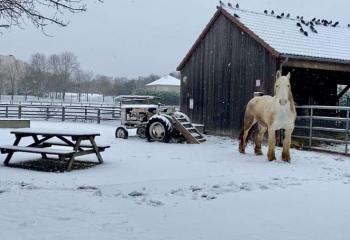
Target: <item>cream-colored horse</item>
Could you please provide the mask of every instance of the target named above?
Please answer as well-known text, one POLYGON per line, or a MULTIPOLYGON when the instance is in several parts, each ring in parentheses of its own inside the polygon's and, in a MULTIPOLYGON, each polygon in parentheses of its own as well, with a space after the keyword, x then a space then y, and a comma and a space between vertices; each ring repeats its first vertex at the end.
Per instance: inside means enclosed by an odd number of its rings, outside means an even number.
POLYGON ((268 132, 268 143, 269 147, 268 152, 268 160, 271 161, 276 160, 275 153, 275 146, 276 142, 275 133, 276 130, 285 129, 285 134, 283 144, 282 160, 290 163, 290 155, 289 151, 291 142, 291 135, 295 126, 296 112, 290 85, 290 72, 287 76, 283 76, 279 70, 276 75, 276 80, 274 90, 275 96, 263 96, 255 97, 250 100, 246 108, 244 119, 244 126, 240 136, 240 140, 239 151, 244 154, 249 135, 252 128, 256 123, 259 125, 259 131, 255 141, 255 155, 262 155, 261 145, 266 129, 268 132))

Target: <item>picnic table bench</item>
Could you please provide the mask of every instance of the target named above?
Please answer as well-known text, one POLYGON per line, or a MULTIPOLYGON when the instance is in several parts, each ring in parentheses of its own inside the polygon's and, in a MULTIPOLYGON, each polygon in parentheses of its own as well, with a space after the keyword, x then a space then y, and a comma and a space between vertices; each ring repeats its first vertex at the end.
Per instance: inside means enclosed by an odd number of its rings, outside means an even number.
POLYGON ((99 133, 89 132, 65 131, 55 131, 36 129, 21 129, 12 131, 11 134, 14 134, 16 138, 13 145, 8 145, 0 146, 0 150, 2 154, 7 154, 3 164, 7 167, 14 153, 17 152, 36 153, 41 155, 43 159, 48 159, 47 155, 57 155, 60 161, 68 160, 67 170, 70 171, 76 157, 91 154, 96 154, 99 163, 102 164, 103 160, 100 153, 111 146, 103 145, 97 145, 95 141, 95 137, 100 135, 99 133), (19 146, 20 140, 25 137, 32 138, 34 142, 26 146, 19 146), (71 149, 56 149, 51 147, 53 146, 63 146, 73 148, 71 149), (56 138, 60 141, 52 141, 52 138, 56 138), (88 141, 88 143, 81 143, 84 141, 88 141))

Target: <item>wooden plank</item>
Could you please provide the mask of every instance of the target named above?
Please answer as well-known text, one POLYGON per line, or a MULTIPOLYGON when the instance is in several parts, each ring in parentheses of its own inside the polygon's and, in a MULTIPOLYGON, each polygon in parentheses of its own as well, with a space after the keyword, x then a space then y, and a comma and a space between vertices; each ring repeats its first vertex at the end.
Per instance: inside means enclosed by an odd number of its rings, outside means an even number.
POLYGON ((198 144, 204 141, 205 141, 205 139, 200 132, 196 131, 194 134, 189 131, 188 129, 195 130, 191 123, 189 128, 184 127, 184 125, 175 117, 173 117, 174 125, 177 130, 185 137, 188 142, 189 143, 194 144, 198 144))
POLYGON ((29 128, 27 129, 23 129, 11 131, 11 134, 26 136, 30 136, 34 135, 39 136, 37 135, 48 136, 58 136, 75 137, 88 136, 86 137, 93 136, 100 136, 100 133, 93 132, 89 132, 69 131, 63 131, 65 130, 59 131, 52 131, 40 129, 33 129, 29 128))
MULTIPOLYGON (((4 161, 4 165, 7 166, 8 166, 9 162, 12 157, 14 153, 15 152, 9 152, 6 157, 4 161)), ((21 136, 17 136, 16 134, 16 138, 13 144, 13 146, 17 146, 19 143, 22 137, 21 136)))
MULTIPOLYGON (((40 143, 40 142, 37 136, 35 135, 32 136, 32 137, 34 141, 35 146, 36 145, 39 145, 40 143)), ((48 156, 44 153, 41 154, 42 158, 46 159, 47 157, 48 156)))
POLYGON ((100 164, 104 163, 103 162, 103 160, 98 147, 97 146, 96 142, 95 141, 94 137, 90 137, 90 141, 93 147, 93 149, 97 157, 100 164))
POLYGON ((327 62, 315 61, 309 60, 289 59, 284 65, 284 66, 289 67, 304 68, 309 69, 328 70, 333 71, 350 72, 350 64, 344 64, 327 62))
MULTIPOLYGON (((69 160, 68 163, 67 167, 67 171, 71 171, 71 168, 73 164, 75 157, 75 155, 72 155, 69 160)), ((76 153, 78 152, 80 148, 80 144, 82 140, 80 139, 79 138, 75 144, 74 148, 74 152, 76 153)))
POLYGON ((58 155, 69 156, 74 154, 76 152, 69 150, 55 149, 49 148, 51 149, 45 148, 27 147, 23 146, 5 145, 1 146, 0 147, 1 153, 21 152, 34 153, 38 153, 43 154, 41 153, 47 154, 58 155))
MULTIPOLYGON (((72 146, 71 144, 67 144, 63 142, 53 141, 48 141, 43 144, 49 147, 54 146, 59 146, 74 147, 74 145, 72 146)), ((106 145, 97 145, 97 147, 101 150, 99 151, 103 151, 107 148, 110 148, 110 146, 106 145)), ((90 144, 80 144, 80 149, 85 148, 92 148, 94 147, 90 144)))
POLYGON ((346 86, 337 96, 337 100, 338 100, 350 89, 350 85, 346 86))

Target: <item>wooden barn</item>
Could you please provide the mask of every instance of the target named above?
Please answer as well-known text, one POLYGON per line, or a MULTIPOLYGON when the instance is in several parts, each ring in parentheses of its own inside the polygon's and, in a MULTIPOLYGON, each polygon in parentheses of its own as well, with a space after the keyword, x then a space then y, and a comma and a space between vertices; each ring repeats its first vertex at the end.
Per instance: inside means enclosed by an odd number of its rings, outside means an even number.
POLYGON ((306 19, 302 21, 293 17, 280 16, 237 9, 219 7, 211 20, 188 53, 178 67, 181 72, 181 110, 189 115, 194 122, 204 124, 207 132, 212 134, 234 136, 242 126, 244 110, 247 103, 253 96, 256 91, 265 94, 273 94, 273 89, 276 71, 280 69, 286 74, 291 71, 292 77, 291 82, 295 100, 298 105, 336 105, 338 100, 350 87, 350 28, 341 24, 337 25, 326 23, 316 19, 308 23, 306 19), (348 85, 342 92, 338 93, 337 85, 348 85))

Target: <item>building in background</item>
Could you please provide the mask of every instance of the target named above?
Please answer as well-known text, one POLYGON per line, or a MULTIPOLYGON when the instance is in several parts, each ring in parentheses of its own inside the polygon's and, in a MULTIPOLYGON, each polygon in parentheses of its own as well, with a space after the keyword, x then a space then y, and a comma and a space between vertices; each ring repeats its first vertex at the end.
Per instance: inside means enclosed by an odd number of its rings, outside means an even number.
POLYGON ((18 89, 18 84, 21 79, 24 75, 26 70, 26 65, 24 61, 18 60, 12 55, 6 56, 0 55, 0 94, 6 93, 12 95, 17 93, 18 89))
POLYGON ((146 90, 157 92, 171 92, 180 93, 180 80, 176 78, 169 75, 167 75, 157 80, 146 85, 146 90))

